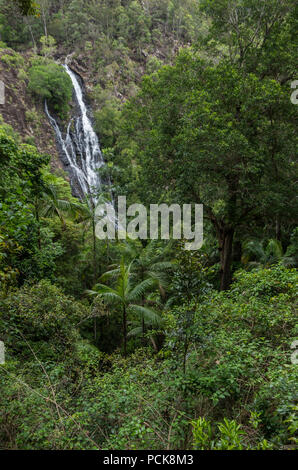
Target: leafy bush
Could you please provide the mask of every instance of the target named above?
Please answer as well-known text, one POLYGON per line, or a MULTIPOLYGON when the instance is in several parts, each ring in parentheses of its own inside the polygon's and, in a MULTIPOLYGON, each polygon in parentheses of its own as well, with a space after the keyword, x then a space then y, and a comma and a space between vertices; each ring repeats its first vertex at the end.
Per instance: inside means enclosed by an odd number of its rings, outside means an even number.
POLYGON ((74 350, 74 341, 76 337, 74 325, 82 320, 87 314, 86 308, 72 299, 64 295, 61 290, 51 284, 47 281, 43 281, 38 284, 31 286, 25 286, 15 293, 13 293, 2 302, 1 309, 0 324, 1 336, 4 340, 8 349, 8 358, 25 350, 25 355, 28 354, 28 344, 38 344, 40 350, 44 352, 45 356, 40 358, 43 360, 48 357, 58 358, 61 353, 63 358, 68 350, 74 350))
MULTIPOLYGON (((294 300, 297 295, 297 272, 280 266, 249 272, 241 271, 237 273, 236 280, 230 291, 222 293, 214 292, 189 305, 175 309, 168 317, 167 344, 162 353, 171 352, 169 358, 176 356, 172 361, 172 367, 177 367, 185 373, 182 383, 186 393, 190 396, 196 393, 202 394, 214 407, 213 415, 223 418, 241 413, 244 424, 249 426, 248 417, 251 412, 259 414, 263 437, 278 446, 289 443, 290 437, 287 422, 297 398, 294 384, 298 380, 297 367, 290 362, 291 351, 290 346, 297 334, 294 300), (180 321, 192 313, 189 321, 180 321), (244 396, 247 404, 243 407, 244 396)), ((207 412, 208 406, 202 413, 207 412)), ((254 441, 253 446, 258 446, 254 441)))
POLYGON ((56 112, 60 114, 61 117, 65 117, 68 111, 68 104, 72 95, 72 83, 70 78, 62 67, 54 63, 48 63, 50 64, 38 65, 33 65, 29 70, 29 81, 28 88, 33 94, 42 99, 46 99, 56 112))
POLYGON ((6 64, 11 68, 16 68, 23 67, 24 65, 24 59, 21 54, 18 53, 11 49, 7 49, 7 51, 10 53, 1 55, 1 61, 6 64))
MULTIPOLYGON (((200 418, 193 422, 194 448, 200 450, 268 450, 273 448, 265 439, 260 440, 254 447, 249 444, 249 435, 233 420, 229 420, 225 418, 222 422, 217 423, 216 427, 212 427, 210 423, 204 418, 200 418)), ((258 422, 256 421, 256 429, 258 426, 258 422)))

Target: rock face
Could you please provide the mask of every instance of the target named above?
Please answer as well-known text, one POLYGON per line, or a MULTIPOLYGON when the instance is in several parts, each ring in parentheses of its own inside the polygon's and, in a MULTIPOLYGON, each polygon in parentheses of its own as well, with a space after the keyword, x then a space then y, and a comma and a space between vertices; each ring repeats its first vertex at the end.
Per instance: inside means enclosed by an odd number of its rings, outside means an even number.
POLYGON ((0 105, 0 110, 1 120, 10 125, 21 137, 23 142, 35 145, 41 153, 45 153, 51 155, 51 165, 53 169, 62 168, 57 149, 54 132, 48 121, 44 112, 43 103, 37 103, 32 97, 28 91, 27 84, 26 66, 30 58, 26 55, 19 55, 22 60, 22 64, 16 64, 8 57, 13 57, 11 49, 0 49, 0 80, 4 81, 5 91, 5 103, 0 105))

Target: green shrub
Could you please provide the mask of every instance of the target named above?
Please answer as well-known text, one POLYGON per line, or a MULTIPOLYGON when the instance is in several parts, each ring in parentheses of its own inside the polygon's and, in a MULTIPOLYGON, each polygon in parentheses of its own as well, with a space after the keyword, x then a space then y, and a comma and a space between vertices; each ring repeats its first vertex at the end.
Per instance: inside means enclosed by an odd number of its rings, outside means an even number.
MULTIPOLYGON (((239 271, 230 291, 210 293, 189 305, 179 306, 168 315, 167 344, 163 352, 172 364, 172 368, 179 367, 181 373, 185 368, 185 373, 181 380, 181 386, 189 397, 197 393, 203 395, 214 409, 212 415, 223 419, 242 415, 242 423, 248 424, 249 413, 257 413, 260 417, 262 435, 278 448, 290 443, 290 435, 287 422, 297 399, 296 386, 298 375, 297 366, 291 363, 291 345, 297 336, 297 317, 295 307, 295 299, 297 295, 297 271, 279 265, 268 269, 256 270, 249 272, 239 271), (186 321, 189 314, 192 321, 186 321), (182 366, 186 357, 186 367, 182 366)), ((256 447, 259 444, 255 440, 252 445, 256 447)), ((208 405, 203 413, 208 411, 208 405)))
POLYGON ((229 420, 225 418, 222 422, 216 423, 216 426, 212 426, 205 418, 200 418, 192 422, 194 442, 194 448, 198 450, 267 450, 272 449, 273 446, 267 442, 264 438, 254 436, 256 442, 253 444, 250 443, 250 437, 235 420, 229 420))
POLYGON ((15 68, 24 67, 25 61, 24 63, 24 58, 18 53, 12 50, 8 50, 11 52, 9 54, 5 54, 1 55, 1 61, 6 64, 11 68, 15 68))
POLYGON ((24 353, 26 357, 30 352, 29 343, 35 350, 38 345, 41 360, 45 360, 45 358, 51 358, 56 361, 60 357, 65 357, 65 355, 74 349, 74 342, 77 337, 74 329, 74 325, 82 320, 87 314, 86 308, 72 299, 64 295, 61 290, 51 284, 47 281, 41 281, 39 284, 31 286, 25 286, 21 289, 4 300, 1 306, 0 325, 0 333, 7 347, 8 355, 8 359, 24 353))
POLYGON ((18 73, 18 79, 25 82, 28 78, 28 75, 26 71, 22 68, 21 68, 18 73))
POLYGON ((34 128, 38 128, 40 124, 40 116, 36 110, 35 107, 34 109, 28 110, 25 112, 26 120, 29 124, 31 124, 34 128))
POLYGON ((29 70, 29 81, 28 88, 34 95, 44 100, 46 99, 51 107, 62 117, 65 117, 68 111, 69 107, 68 105, 72 95, 72 83, 70 78, 62 67, 54 63, 43 65, 34 65, 29 70))

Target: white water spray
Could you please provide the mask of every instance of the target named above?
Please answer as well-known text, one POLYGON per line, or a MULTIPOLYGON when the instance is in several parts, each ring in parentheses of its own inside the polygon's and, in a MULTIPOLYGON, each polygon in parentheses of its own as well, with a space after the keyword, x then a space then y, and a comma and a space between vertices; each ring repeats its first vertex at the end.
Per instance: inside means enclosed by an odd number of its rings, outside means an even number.
POLYGON ((75 73, 65 64, 63 67, 71 79, 79 111, 79 115, 69 122, 65 138, 64 138, 57 122, 50 114, 46 103, 45 106, 45 111, 53 127, 64 158, 64 163, 68 168, 70 173, 71 183, 76 193, 83 199, 89 195, 96 206, 97 198, 96 193, 99 193, 101 186, 101 180, 98 170, 105 164, 102 155, 98 139, 88 115, 87 107, 84 101, 82 88, 75 73))

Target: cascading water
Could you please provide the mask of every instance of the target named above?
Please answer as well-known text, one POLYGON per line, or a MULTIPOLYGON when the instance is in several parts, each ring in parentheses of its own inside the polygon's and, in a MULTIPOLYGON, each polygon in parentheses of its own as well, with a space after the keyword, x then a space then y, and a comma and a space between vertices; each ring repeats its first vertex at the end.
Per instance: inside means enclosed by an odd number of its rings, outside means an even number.
POLYGON ((69 171, 72 186, 76 194, 82 199, 89 195, 95 205, 97 201, 96 193, 100 192, 101 184, 101 179, 98 171, 104 164, 99 142, 89 117, 87 107, 84 101, 82 88, 75 73, 67 65, 63 65, 72 82, 78 107, 79 115, 71 120, 68 125, 66 134, 64 138, 57 122, 50 114, 46 102, 45 107, 45 111, 54 130, 61 150, 64 163, 69 171))

